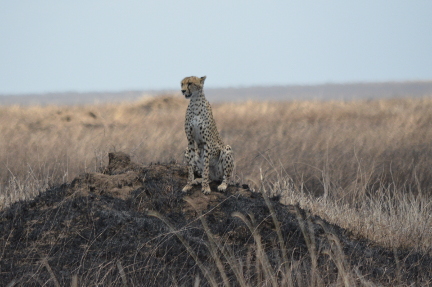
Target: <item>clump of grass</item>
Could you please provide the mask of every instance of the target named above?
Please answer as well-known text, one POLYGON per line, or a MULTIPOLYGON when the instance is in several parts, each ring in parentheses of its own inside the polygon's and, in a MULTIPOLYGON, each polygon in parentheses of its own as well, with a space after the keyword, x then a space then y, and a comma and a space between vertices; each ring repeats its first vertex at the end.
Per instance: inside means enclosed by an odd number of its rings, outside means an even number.
POLYGON ((328 197, 315 197, 304 190, 302 185, 296 185, 290 176, 283 172, 278 172, 278 178, 274 181, 262 180, 261 191, 271 196, 279 196, 283 204, 298 204, 303 208, 337 225, 352 231, 357 236, 367 238, 389 248, 412 248, 418 251, 431 254, 432 250, 432 219, 430 215, 432 211, 431 196, 425 192, 414 193, 399 189, 395 185, 381 186, 372 193, 357 193, 355 203, 344 202, 344 198, 337 198, 338 192, 335 196, 331 187, 328 197))

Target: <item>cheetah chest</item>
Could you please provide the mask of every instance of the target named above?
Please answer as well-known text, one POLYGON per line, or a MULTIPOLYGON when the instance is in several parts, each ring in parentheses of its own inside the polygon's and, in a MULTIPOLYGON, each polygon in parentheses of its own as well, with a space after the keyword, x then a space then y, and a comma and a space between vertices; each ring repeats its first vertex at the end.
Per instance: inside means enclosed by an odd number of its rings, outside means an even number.
POLYGON ((199 145, 205 144, 206 140, 204 135, 206 127, 205 121, 201 115, 194 115, 190 121, 190 127, 192 135, 196 143, 199 145))

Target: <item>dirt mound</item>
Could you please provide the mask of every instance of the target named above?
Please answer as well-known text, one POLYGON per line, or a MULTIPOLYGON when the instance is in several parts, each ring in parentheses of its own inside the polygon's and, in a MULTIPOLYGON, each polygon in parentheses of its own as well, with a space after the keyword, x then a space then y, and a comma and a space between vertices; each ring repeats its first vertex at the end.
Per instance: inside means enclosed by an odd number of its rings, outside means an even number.
MULTIPOLYGON (((268 199, 250 190, 247 185, 231 185, 225 193, 213 192, 205 197, 197 186, 188 194, 180 192, 187 179, 187 167, 175 164, 140 166, 132 162, 125 153, 111 153, 109 157, 109 164, 102 173, 84 173, 71 182, 45 192, 33 200, 14 204, 0 213, 0 286, 19 286, 70 286, 74 279, 82 286, 165 286, 169 285, 190 286, 197 283, 201 286, 212 285, 212 280, 221 284, 227 280, 235 285, 241 285, 244 279, 249 285, 269 279, 263 277, 271 275, 276 282, 283 283, 283 270, 292 273, 291 281, 297 286, 319 283, 326 285, 344 281, 358 284, 370 281, 386 285, 410 283, 423 286, 432 283, 432 258, 428 255, 402 250, 389 250, 366 240, 354 239, 348 232, 294 206, 286 206, 279 203, 276 198, 268 199), (346 276, 351 270, 355 270, 356 277, 346 276)), ((215 182, 211 187, 213 191, 218 190, 215 182)))
POLYGON ((154 97, 150 97, 141 99, 136 105, 131 108, 131 112, 135 111, 140 112, 163 111, 161 110, 170 111, 181 108, 184 109, 187 107, 188 101, 185 101, 184 97, 177 95, 172 95, 168 94, 166 95, 162 95, 154 97))

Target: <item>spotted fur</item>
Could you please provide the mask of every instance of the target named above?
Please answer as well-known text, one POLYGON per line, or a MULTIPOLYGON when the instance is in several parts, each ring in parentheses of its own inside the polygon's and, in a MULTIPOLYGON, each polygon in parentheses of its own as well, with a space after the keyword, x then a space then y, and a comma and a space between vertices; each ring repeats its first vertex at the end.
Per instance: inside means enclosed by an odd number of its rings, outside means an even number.
POLYGON ((233 153, 231 147, 223 143, 218 132, 212 113, 212 109, 203 92, 203 87, 206 76, 200 78, 192 76, 184 78, 181 82, 181 90, 186 99, 191 99, 186 112, 185 125, 185 130, 188 142, 188 146, 185 152, 185 156, 188 166, 188 180, 186 185, 183 189, 184 192, 189 191, 193 185, 201 183, 202 187, 203 194, 209 194, 211 190, 209 184, 211 180, 222 181, 218 188, 219 191, 225 191, 228 185, 228 182, 232 175, 234 164, 233 153), (198 173, 202 177, 195 179, 194 172, 198 173))

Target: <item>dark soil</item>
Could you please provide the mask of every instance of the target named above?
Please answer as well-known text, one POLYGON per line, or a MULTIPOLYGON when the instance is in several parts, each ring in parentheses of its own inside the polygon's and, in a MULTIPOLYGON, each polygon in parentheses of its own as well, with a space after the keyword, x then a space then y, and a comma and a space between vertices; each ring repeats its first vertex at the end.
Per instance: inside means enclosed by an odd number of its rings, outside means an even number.
MULTIPOLYGON (((197 185, 189 194, 180 191, 186 183, 187 171, 185 166, 174 164, 163 164, 140 166, 130 161, 130 157, 123 153, 111 153, 109 157, 109 164, 103 172, 82 174, 71 182, 42 193, 35 199, 14 204, 0 213, 0 286, 71 286, 74 275, 80 286, 192 286, 199 280, 200 287, 210 285, 202 271, 204 267, 221 286, 224 282, 216 266, 212 250, 216 252, 224 265, 227 277, 232 285, 240 285, 228 260, 210 243, 203 224, 207 223, 215 242, 220 244, 242 268, 244 277, 251 286, 260 281, 257 245, 258 233, 273 271, 278 271, 283 260, 282 245, 278 240, 277 230, 279 225, 289 263, 281 266, 292 266, 294 285, 311 285, 310 272, 314 265, 310 252, 316 255, 318 282, 324 285, 341 284, 341 275, 345 272, 353 274, 351 283, 361 285, 367 281, 385 285, 406 285, 423 286, 432 284, 432 258, 428 255, 405 250, 389 250, 364 239, 356 239, 347 231, 329 223, 295 206, 281 205, 275 197, 266 201, 263 195, 249 190, 247 185, 230 186, 225 193, 216 192, 216 183, 211 184, 212 194, 204 196, 197 185), (255 237, 243 220, 235 212, 242 214, 255 231, 255 237), (272 219, 269 206, 274 210, 278 223, 272 219), (175 231, 170 228, 162 219, 169 223, 175 231), (204 223, 199 219, 203 213, 204 223)), ((277 272, 275 278, 282 278, 277 272)))

